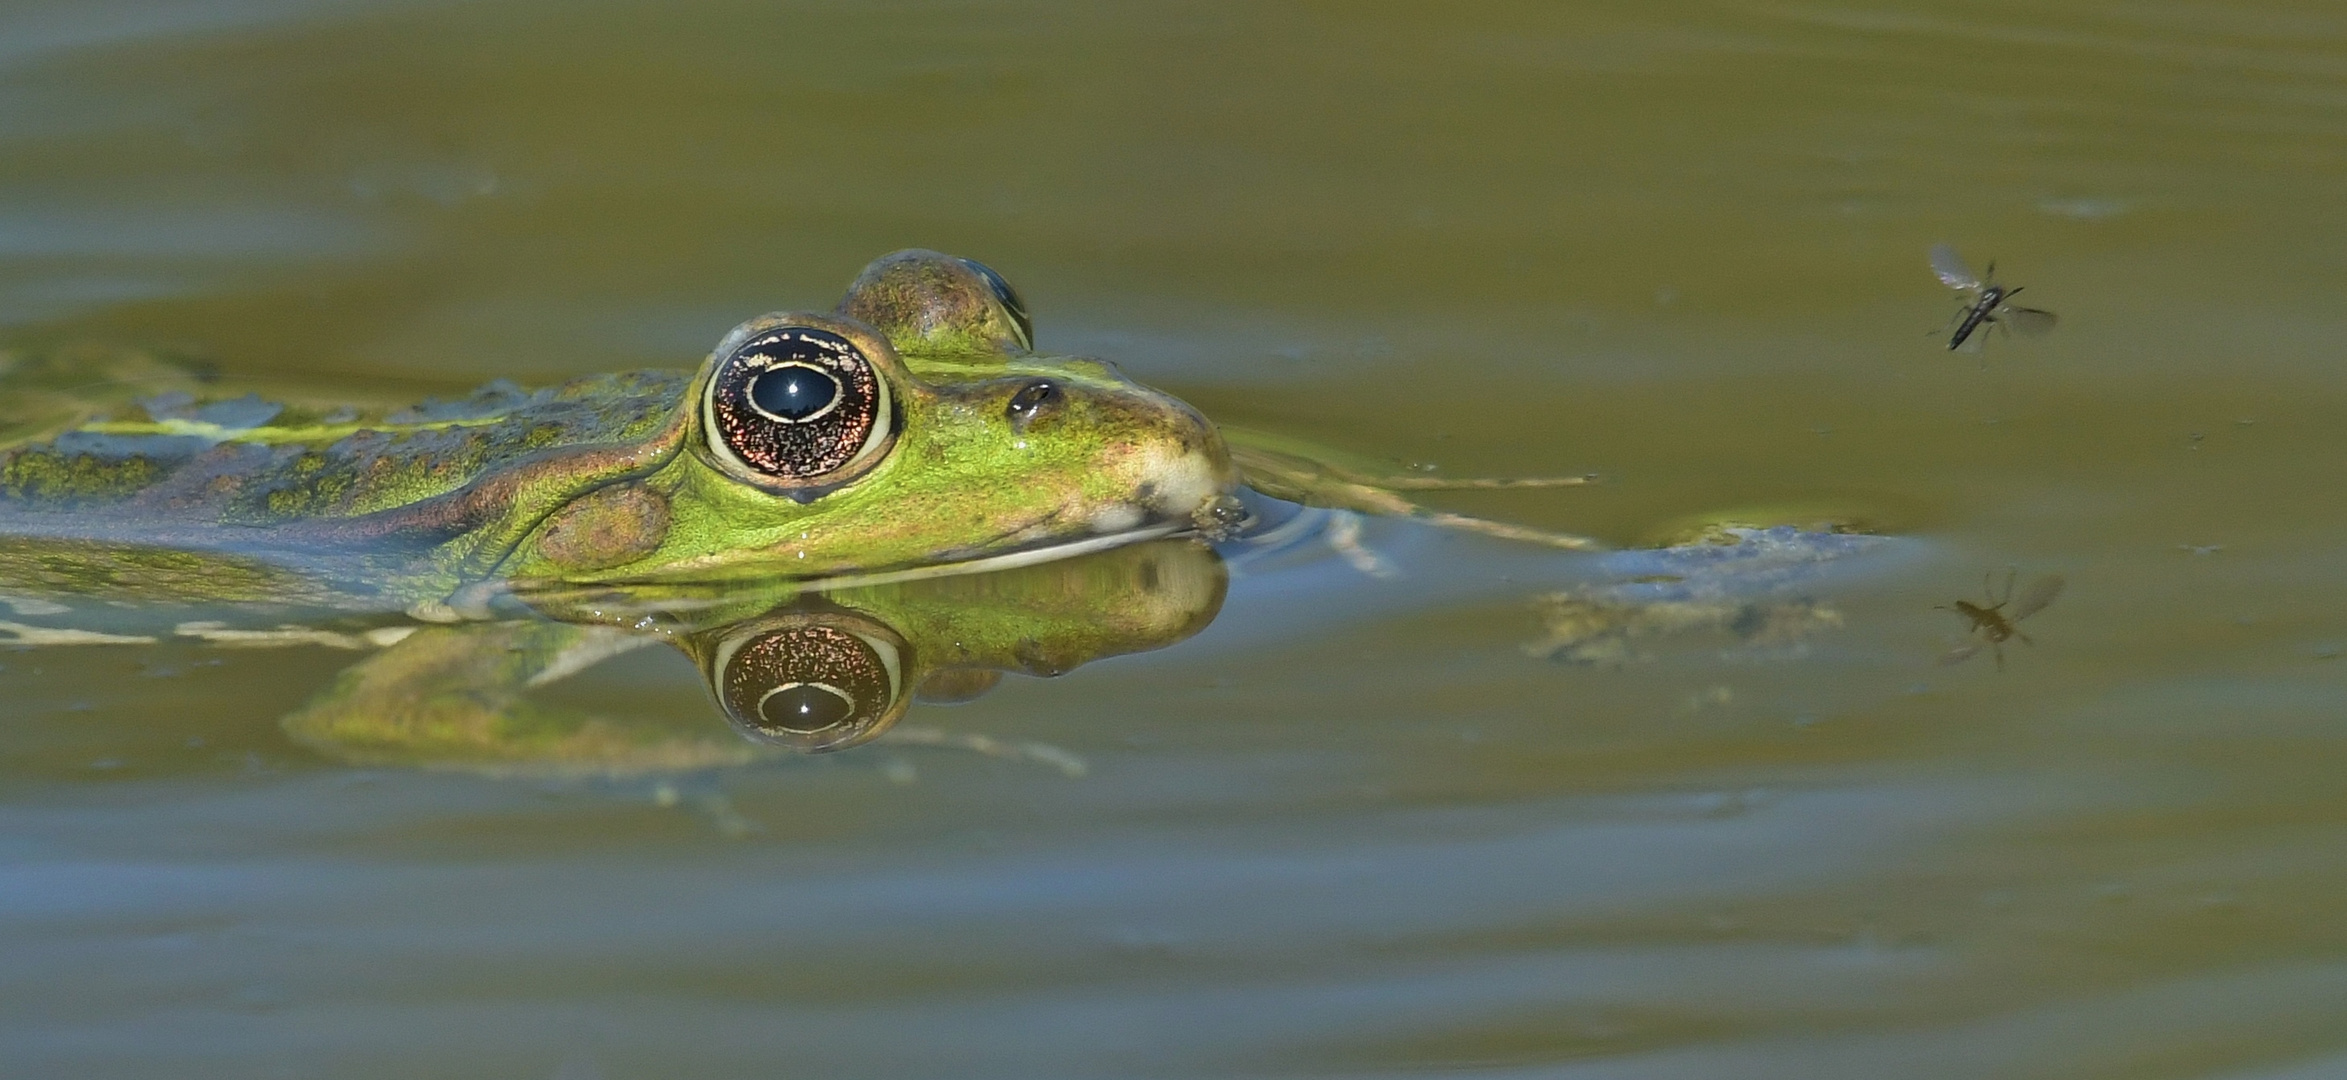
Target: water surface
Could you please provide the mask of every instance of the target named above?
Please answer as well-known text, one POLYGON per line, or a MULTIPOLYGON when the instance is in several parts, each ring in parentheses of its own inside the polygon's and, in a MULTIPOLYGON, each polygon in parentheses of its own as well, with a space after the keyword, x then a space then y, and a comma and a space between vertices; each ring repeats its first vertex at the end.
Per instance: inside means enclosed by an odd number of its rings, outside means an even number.
MULTIPOLYGON (((2290 1080, 2347 1073, 2347 716, 2340 281, 2347 272, 2347 19, 2325 4, 1292 4, 61 2, 23 0, 0 21, 0 332, 21 349, 95 343, 205 358, 230 378, 383 398, 637 366, 685 366, 750 313, 827 306, 865 260, 910 245, 984 258, 1020 286, 1045 348, 1106 356, 1221 419, 1453 475, 1603 474, 1596 489, 1446 495, 1445 507, 1638 545, 1708 516, 1861 519, 1895 538, 1803 587, 1839 621, 1774 643, 1721 627, 1640 638, 1603 657, 1546 648, 1543 597, 1604 574, 1601 562, 1384 522, 1362 538, 1399 575, 1372 578, 1330 552, 1240 567, 1216 621, 1189 641, 908 716, 935 739, 658 779, 532 780, 337 762, 278 726, 353 659, 335 648, 79 647, 0 653, 0 1072, 124 1076, 920 1076, 2221 1077, 2290 1080), (1924 260, 1947 241, 2064 317, 2055 336, 1951 356, 1935 336, 1955 304, 1924 260), (1940 609, 2011 568, 2069 583, 2004 656, 1940 665, 1964 623, 1940 609), (972 734, 1065 757, 976 752, 972 734)), ((639 649, 555 691, 672 722, 722 723, 682 654, 639 649)))

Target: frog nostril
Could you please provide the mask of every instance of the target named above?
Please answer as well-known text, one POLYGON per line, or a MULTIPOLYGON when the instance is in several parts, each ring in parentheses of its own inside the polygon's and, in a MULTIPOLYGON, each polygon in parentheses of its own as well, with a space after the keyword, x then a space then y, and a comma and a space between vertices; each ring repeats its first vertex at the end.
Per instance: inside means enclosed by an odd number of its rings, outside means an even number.
POLYGON ((1012 396, 1006 409, 1006 415, 1014 428, 1022 431, 1038 417, 1055 408, 1064 400, 1064 394, 1054 381, 1040 379, 1028 383, 1012 396))

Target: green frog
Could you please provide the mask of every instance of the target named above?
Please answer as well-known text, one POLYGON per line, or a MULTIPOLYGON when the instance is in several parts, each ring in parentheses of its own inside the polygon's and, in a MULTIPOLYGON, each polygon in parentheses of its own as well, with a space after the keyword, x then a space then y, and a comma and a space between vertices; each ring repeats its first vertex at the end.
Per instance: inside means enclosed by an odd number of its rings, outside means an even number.
POLYGON ((586 377, 534 393, 496 383, 466 398, 386 411, 204 396, 199 380, 166 370, 91 372, 21 359, 7 378, 0 474, 0 582, 17 589, 401 610, 429 622, 478 617, 495 594, 539 585, 776 578, 809 580, 1015 564, 1186 531, 1220 535, 1240 523, 1239 472, 1215 427, 1180 400, 1133 382, 1102 361, 1035 355, 1026 307, 1004 279, 983 264, 927 251, 902 251, 870 264, 834 311, 764 314, 729 331, 695 373, 653 371, 586 377))
MULTIPOLYGON (((369 652, 283 722, 292 737, 340 760, 511 772, 656 773, 857 745, 889 732, 913 700, 968 700, 1012 672, 1052 676, 1099 657, 1163 647, 1197 632, 1220 608, 1227 571, 1209 540, 1231 539, 1264 504, 1242 489, 1316 507, 1249 541, 1279 547, 1307 533, 1372 577, 1392 570, 1359 540, 1362 512, 1567 549, 1595 549, 1593 541, 1426 508, 1405 491, 1588 483, 1589 477, 1501 481, 1395 477, 1304 443, 1227 428, 1100 361, 1037 354, 1026 306, 999 273, 976 261, 913 249, 869 264, 833 311, 760 315, 725 334, 698 369, 591 376, 534 392, 497 382, 466 397, 406 406, 271 400, 225 392, 199 368, 116 354, 0 355, 0 606, 0 643, 93 645, 191 638, 220 646, 321 645, 369 652), (692 659, 733 731, 549 703, 539 690, 625 651, 663 641, 692 659)), ((1536 654, 1596 661, 1638 637, 1697 625, 1791 627, 1771 641, 1832 623, 1831 612, 1795 598, 1780 618, 1743 597, 1755 564, 1798 566, 1841 550, 1801 532, 1703 537, 1623 567, 1638 585, 1549 596, 1550 638, 1536 654)))
POLYGON ((1186 404, 1093 360, 1037 354, 1027 307, 1001 275, 977 261, 912 249, 870 263, 833 311, 770 313, 733 328, 694 372, 647 371, 587 377, 535 392, 496 382, 466 397, 405 406, 270 400, 225 392, 199 369, 120 354, 0 356, 0 601, 34 622, 0 619, 0 643, 97 644, 192 638, 223 646, 303 644, 374 650, 285 722, 296 738, 346 760, 621 772, 733 761, 774 747, 813 752, 855 745, 886 732, 913 698, 968 698, 1010 671, 1052 675, 1096 657, 1162 646, 1196 631, 1220 604, 1222 565, 1203 539, 1228 537, 1244 523, 1241 480, 1281 497, 1515 535, 1523 531, 1420 508, 1368 474, 1275 438, 1230 439, 1186 404), (529 692, 614 654, 661 640, 692 656, 741 739, 717 739, 536 704, 529 692), (118 604, 236 616, 139 625, 118 604))

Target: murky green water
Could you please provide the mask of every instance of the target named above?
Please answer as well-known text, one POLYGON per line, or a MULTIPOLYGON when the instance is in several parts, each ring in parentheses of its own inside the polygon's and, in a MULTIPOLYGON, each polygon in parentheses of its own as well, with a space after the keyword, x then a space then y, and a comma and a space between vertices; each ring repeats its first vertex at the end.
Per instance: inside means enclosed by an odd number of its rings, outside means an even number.
MULTIPOLYGON (((1776 637, 1730 619, 1573 649, 1551 638, 1559 592, 1637 567, 1377 521, 1362 536, 1389 578, 1319 548, 1236 562, 1216 621, 1188 641, 908 715, 900 737, 844 753, 634 780, 509 778, 335 759, 279 726, 354 661, 350 649, 95 646, 0 653, 0 1072, 25 1076, 1347 1076, 2312 1078, 2347 1073, 2347 595, 2342 280, 2347 274, 2347 19, 2330 4, 1751 4, 458 4, 22 0, 0 15, 0 327, 11 344, 161 347, 212 359, 231 377, 393 396, 693 360, 746 314, 825 305, 869 257, 916 244, 983 258, 1019 283, 1046 348, 1106 356, 1224 420, 1460 475, 1603 473, 1598 489, 1446 495, 1450 508, 1633 544, 1729 511, 1862 518, 1896 537, 1797 590, 1814 619, 1776 637), (2063 316, 2054 336, 1951 355, 1932 337, 1954 306, 1923 261, 1946 240, 2063 316), (1941 609, 2011 569, 2069 584, 2003 653, 1941 665, 1965 624, 1941 609)), ((644 648, 550 690, 556 697, 729 737, 690 659, 644 648)))

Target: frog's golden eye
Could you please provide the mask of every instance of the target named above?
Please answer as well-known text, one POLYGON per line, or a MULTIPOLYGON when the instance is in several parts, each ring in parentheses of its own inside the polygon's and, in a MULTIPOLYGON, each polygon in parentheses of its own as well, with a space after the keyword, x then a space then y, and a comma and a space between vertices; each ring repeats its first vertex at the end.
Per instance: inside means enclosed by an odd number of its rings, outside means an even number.
POLYGON ((721 465, 747 481, 779 489, 840 483, 879 459, 890 441, 890 387, 860 346, 843 335, 812 326, 783 324, 753 332, 720 361, 705 386, 704 417, 709 446, 721 465))
POLYGON ((851 616, 796 615, 730 636, 715 652, 710 680, 724 710, 743 732, 758 740, 812 753, 865 742, 894 722, 904 708, 901 643, 882 627, 851 616))

